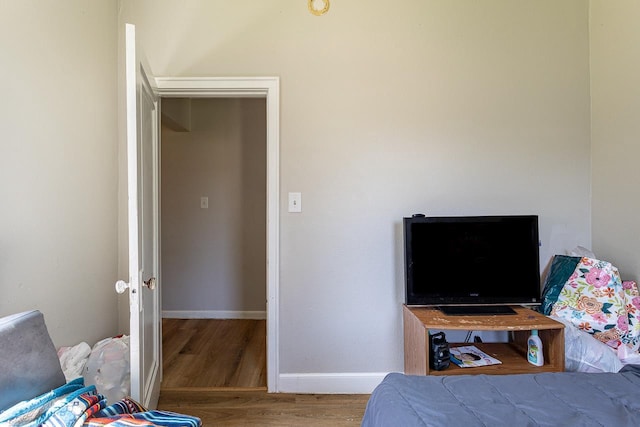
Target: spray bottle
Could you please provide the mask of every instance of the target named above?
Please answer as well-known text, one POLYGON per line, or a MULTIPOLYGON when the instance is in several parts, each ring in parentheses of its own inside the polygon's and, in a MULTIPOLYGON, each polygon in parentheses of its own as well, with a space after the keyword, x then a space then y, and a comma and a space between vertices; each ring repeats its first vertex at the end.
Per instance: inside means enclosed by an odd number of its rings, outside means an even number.
POLYGON ((544 366, 544 361, 543 348, 541 340, 538 335, 538 330, 532 330, 530 336, 527 341, 528 347, 527 358, 530 363, 536 366, 544 366))

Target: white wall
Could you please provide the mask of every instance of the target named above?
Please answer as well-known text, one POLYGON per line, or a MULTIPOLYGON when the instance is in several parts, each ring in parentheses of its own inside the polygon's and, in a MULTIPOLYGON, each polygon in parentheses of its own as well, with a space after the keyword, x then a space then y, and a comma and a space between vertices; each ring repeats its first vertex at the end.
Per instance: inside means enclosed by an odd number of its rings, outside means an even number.
MULTIPOLYGON (((191 99, 190 132, 176 132, 164 126, 162 134, 162 235, 163 310, 169 317, 245 316, 257 311, 264 315, 266 294, 266 99, 191 99), (200 208, 200 197, 208 197, 208 209, 200 208)), ((163 99, 163 110, 182 99, 163 99)))
POLYGON ((125 274, 126 195, 123 191, 123 154, 116 163, 116 83, 116 37, 125 21, 137 23, 153 69, 161 75, 280 75, 282 92, 281 173, 281 372, 383 372, 401 369, 401 321, 402 279, 400 217, 419 211, 437 214, 498 213, 537 213, 542 216, 543 260, 576 244, 591 245, 590 182, 593 178, 593 249, 603 258, 615 260, 625 277, 639 279, 637 193, 638 124, 633 112, 638 110, 638 2, 630 0, 586 2, 580 0, 544 1, 408 1, 335 2, 326 17, 311 17, 304 2, 276 1, 119 1, 116 8, 112 2, 10 0, 0 3, 0 43, 3 96, 0 106, 0 315, 33 308, 42 309, 57 346, 96 340, 115 331, 115 300, 111 291, 117 268, 125 274), (304 213, 295 215, 285 213, 286 192, 303 191, 304 213), (592 119, 589 123, 589 19, 590 17, 592 119))
POLYGON ((599 0, 591 2, 591 73, 592 117, 593 235, 593 246, 598 257, 609 260, 619 268, 623 279, 640 281, 640 221, 637 216, 640 211, 640 169, 637 164, 640 157, 640 27, 640 2, 633 0, 611 2, 599 0))
POLYGON ((10 0, 0 2, 0 40, 2 96, 0 100, 0 296, 0 316, 25 310, 38 309, 44 313, 50 334, 57 346, 76 344, 83 340, 91 344, 117 332, 116 300, 113 285, 116 279, 117 185, 116 55, 117 27, 116 6, 110 1, 69 0, 62 2, 45 2, 34 0, 10 0))
POLYGON ((589 63, 588 3, 581 0, 514 1, 510 0, 462 1, 408 0, 402 1, 334 2, 328 14, 317 18, 308 12, 306 2, 278 1, 150 1, 122 2, 120 25, 127 21, 138 25, 138 33, 155 74, 167 76, 222 76, 273 75, 281 77, 280 228, 280 368, 282 373, 366 373, 402 370, 402 338, 401 305, 403 293, 401 217, 417 212, 444 215, 467 214, 540 214, 543 261, 576 245, 591 246, 589 63), (303 213, 286 213, 286 193, 302 191, 303 213))

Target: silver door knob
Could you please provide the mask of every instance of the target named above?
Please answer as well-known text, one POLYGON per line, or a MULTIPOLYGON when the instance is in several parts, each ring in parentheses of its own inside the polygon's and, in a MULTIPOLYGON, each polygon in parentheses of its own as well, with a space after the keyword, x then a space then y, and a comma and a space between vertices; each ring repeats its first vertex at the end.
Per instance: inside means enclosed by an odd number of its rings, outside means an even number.
POLYGON ((156 278, 154 277, 152 277, 147 280, 148 281, 143 281, 145 287, 146 286, 148 289, 153 290, 154 290, 156 286, 156 278))

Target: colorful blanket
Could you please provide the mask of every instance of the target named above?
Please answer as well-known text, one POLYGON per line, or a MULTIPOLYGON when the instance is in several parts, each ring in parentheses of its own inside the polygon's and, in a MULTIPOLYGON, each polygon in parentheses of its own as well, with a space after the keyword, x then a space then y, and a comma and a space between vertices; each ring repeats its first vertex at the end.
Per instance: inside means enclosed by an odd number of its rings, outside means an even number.
POLYGON ((35 427, 39 426, 50 427, 92 427, 103 426, 116 427, 139 426, 187 427, 201 427, 202 423, 199 418, 171 412, 154 410, 149 411, 133 400, 126 398, 108 406, 105 398, 97 392, 95 386, 85 386, 82 378, 78 378, 56 389, 30 400, 19 403, 0 413, 0 426, 15 427, 35 427))

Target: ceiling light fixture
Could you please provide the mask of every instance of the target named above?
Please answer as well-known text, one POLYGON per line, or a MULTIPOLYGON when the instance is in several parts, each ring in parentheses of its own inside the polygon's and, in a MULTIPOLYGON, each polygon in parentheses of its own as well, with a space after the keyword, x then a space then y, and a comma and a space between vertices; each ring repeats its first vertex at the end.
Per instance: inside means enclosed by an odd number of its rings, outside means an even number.
POLYGON ((324 15, 329 9, 330 5, 330 0, 308 0, 308 7, 310 12, 315 15, 318 16, 324 15))

